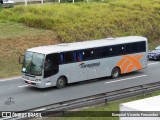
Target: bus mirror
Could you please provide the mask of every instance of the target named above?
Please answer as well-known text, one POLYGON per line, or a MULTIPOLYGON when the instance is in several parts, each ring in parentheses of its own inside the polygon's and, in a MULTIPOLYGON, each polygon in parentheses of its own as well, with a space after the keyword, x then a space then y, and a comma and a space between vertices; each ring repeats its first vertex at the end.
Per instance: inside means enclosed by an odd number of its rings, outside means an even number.
POLYGON ((19 58, 19 64, 22 64, 24 59, 24 55, 20 55, 19 58))

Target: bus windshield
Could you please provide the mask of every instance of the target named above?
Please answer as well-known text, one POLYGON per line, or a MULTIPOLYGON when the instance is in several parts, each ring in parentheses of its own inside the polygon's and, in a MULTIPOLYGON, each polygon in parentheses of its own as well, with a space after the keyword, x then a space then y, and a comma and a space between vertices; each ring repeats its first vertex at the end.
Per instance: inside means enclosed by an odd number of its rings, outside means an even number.
POLYGON ((30 52, 26 52, 24 59, 23 68, 22 67, 22 72, 26 73, 40 76, 41 74, 42 76, 43 63, 44 59, 44 55, 42 54, 30 52))

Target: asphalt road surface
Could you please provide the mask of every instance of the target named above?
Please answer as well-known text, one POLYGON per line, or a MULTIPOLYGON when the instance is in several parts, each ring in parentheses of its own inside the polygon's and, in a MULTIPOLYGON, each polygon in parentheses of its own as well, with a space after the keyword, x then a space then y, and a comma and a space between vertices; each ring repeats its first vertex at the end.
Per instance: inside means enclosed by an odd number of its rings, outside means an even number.
POLYGON ((0 83, 0 111, 23 111, 25 110, 43 106, 55 103, 84 97, 102 93, 104 92, 108 92, 131 87, 160 81, 160 62, 158 61, 149 61, 148 66, 148 68, 143 70, 123 75, 116 79, 107 78, 92 80, 90 81, 71 84, 62 89, 58 89, 54 87, 45 89, 40 89, 31 87, 23 84, 21 78, 14 79, 10 80, 1 80, 0 83))

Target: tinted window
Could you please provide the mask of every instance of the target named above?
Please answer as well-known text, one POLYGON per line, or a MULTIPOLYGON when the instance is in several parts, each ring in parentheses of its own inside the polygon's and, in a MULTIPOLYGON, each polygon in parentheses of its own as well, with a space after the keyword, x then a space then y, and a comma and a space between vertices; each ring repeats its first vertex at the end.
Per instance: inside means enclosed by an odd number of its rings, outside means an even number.
POLYGON ((116 45, 114 46, 110 46, 109 49, 109 56, 114 56, 118 55, 118 46, 116 45))
POLYGON ((134 43, 132 43, 132 53, 136 53, 139 52, 138 49, 138 42, 134 43))
POLYGON ((90 60, 94 58, 94 51, 90 49, 86 50, 83 50, 82 55, 83 53, 83 60, 90 60))
POLYGON ((45 60, 44 67, 44 78, 51 76, 58 73, 59 69, 59 54, 49 54, 51 55, 47 55, 45 60))
POLYGON ((146 50, 146 42, 144 41, 141 42, 129 43, 128 43, 125 45, 126 47, 125 46, 126 50, 126 54, 129 54, 141 52, 145 52, 146 50))
POLYGON ((81 51, 77 51, 76 54, 76 61, 79 62, 83 61, 83 52, 81 51))
POLYGON ((122 55, 126 54, 125 50, 126 52, 125 48, 126 50, 125 45, 119 45, 117 46, 117 50, 118 54, 117 52, 118 55, 122 55))
POLYGON ((70 63, 74 62, 74 56, 73 52, 67 52, 63 53, 63 60, 64 58, 63 63, 70 63))
POLYGON ((139 52, 145 52, 146 50, 146 42, 144 41, 140 42, 137 44, 139 45, 138 48, 139 52))
POLYGON ((132 43, 127 43, 125 46, 126 50, 126 54, 131 54, 132 52, 132 48, 133 50, 132 45, 132 43))
POLYGON ((108 47, 102 47, 100 48, 95 48, 94 53, 95 58, 103 58, 108 56, 109 55, 109 51, 108 47))

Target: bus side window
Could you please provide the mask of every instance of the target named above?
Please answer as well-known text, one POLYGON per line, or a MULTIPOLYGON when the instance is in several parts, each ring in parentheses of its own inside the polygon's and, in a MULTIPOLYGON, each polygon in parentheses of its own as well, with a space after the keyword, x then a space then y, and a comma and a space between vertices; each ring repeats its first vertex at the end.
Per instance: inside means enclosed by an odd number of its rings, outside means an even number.
POLYGON ((109 49, 109 47, 107 45, 105 48, 104 46, 102 50, 103 54, 102 53, 103 57, 108 57, 110 52, 109 49))
POLYGON ((132 49, 132 43, 128 43, 124 46, 126 46, 126 54, 132 54, 133 50, 132 52, 133 47, 132 49))
POLYGON ((125 48, 126 50, 125 45, 118 45, 118 52, 117 50, 118 54, 118 55, 122 55, 126 54, 126 52, 125 48))
POLYGON ((95 59, 103 58, 104 57, 103 54, 103 48, 95 48, 95 52, 94 55, 95 59))
POLYGON ((75 63, 76 61, 77 63, 76 56, 76 52, 73 52, 73 55, 74 59, 73 57, 75 63))
POLYGON ((55 54, 50 54, 46 56, 45 62, 44 65, 44 78, 51 76, 58 73, 59 69, 59 54, 57 53, 53 53, 55 54))
POLYGON ((115 56, 119 53, 118 52, 117 47, 119 46, 115 45, 114 46, 110 46, 109 49, 109 56, 112 56, 110 57, 115 56))
POLYGON ((79 62, 83 61, 83 52, 82 51, 78 51, 77 54, 77 61, 79 62))
POLYGON ((95 51, 95 58, 104 58, 109 56, 109 47, 102 47, 100 48, 96 48, 95 51))
POLYGON ((146 42, 144 41, 140 42, 138 44, 138 51, 141 52, 145 52, 146 50, 146 42))
POLYGON ((73 63, 74 61, 74 57, 73 52, 67 52, 63 53, 64 55, 64 63, 73 63))
POLYGON ((138 49, 138 42, 134 42, 136 43, 132 43, 132 53, 138 53, 139 52, 138 49))
POLYGON ((94 59, 94 50, 90 49, 86 49, 88 50, 84 50, 83 53, 83 59, 85 60, 89 60, 94 59))

